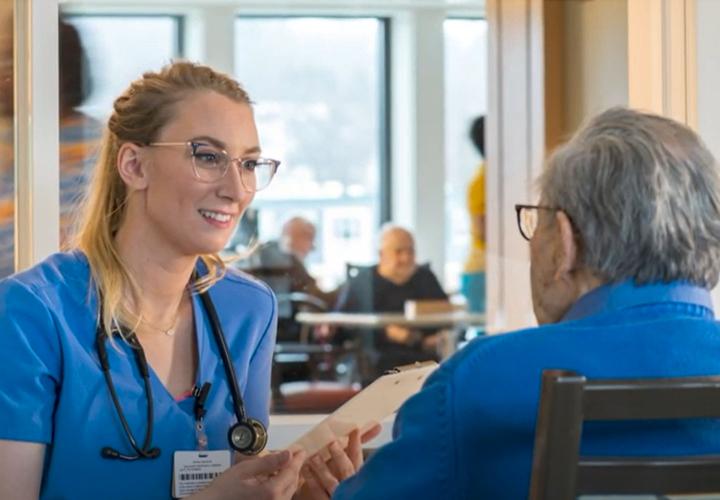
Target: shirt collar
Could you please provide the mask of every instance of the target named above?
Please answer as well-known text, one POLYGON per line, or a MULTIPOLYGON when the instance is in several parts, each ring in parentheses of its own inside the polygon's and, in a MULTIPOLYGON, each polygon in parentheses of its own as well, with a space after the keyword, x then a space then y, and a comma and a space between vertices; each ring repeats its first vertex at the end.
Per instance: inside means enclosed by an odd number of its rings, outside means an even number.
POLYGON ((637 286, 631 279, 623 282, 603 285, 592 290, 579 298, 565 315, 561 321, 568 321, 580 319, 600 313, 614 311, 644 305, 663 303, 682 303, 700 306, 707 309, 707 314, 714 318, 711 295, 707 289, 683 282, 658 283, 654 284, 637 286))

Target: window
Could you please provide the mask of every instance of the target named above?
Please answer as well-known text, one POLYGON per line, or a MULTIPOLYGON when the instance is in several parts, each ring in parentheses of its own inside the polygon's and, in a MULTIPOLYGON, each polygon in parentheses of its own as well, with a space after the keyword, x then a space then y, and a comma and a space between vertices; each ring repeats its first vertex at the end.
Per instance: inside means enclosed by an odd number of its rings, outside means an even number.
POLYGON ((93 15, 65 15, 60 24, 60 95, 60 237, 61 245, 65 245, 71 236, 78 203, 82 198, 99 150, 103 127, 112 109, 113 100, 135 79, 147 70, 156 70, 181 54, 181 18, 167 15, 145 16, 93 15))
POLYGON ((235 23, 235 71, 237 79, 244 84, 254 102, 261 143, 265 154, 283 161, 271 187, 257 196, 253 206, 259 211, 259 241, 277 238, 282 222, 294 215, 302 215, 315 223, 317 228, 317 249, 308 259, 307 265, 313 275, 326 280, 320 284, 330 288, 345 279, 345 262, 369 262, 374 260, 373 244, 381 213, 381 179, 386 166, 382 163, 385 125, 383 121, 385 74, 384 46, 385 21, 376 18, 265 17, 241 17, 235 23))
POLYGON ((457 290, 460 283, 460 276, 471 248, 470 227, 466 198, 467 188, 480 163, 480 156, 470 140, 469 131, 472 122, 477 116, 486 114, 487 78, 487 22, 483 19, 447 19, 444 24, 445 50, 445 146, 446 170, 445 209, 448 226, 446 244, 445 282, 447 290, 457 290))
POLYGON ((182 55, 182 18, 178 16, 163 15, 69 15, 64 18, 78 30, 86 53, 91 85, 88 99, 79 107, 84 113, 101 120, 106 119, 111 110, 113 100, 124 90, 128 83, 136 79, 145 71, 158 69, 173 59, 182 55))

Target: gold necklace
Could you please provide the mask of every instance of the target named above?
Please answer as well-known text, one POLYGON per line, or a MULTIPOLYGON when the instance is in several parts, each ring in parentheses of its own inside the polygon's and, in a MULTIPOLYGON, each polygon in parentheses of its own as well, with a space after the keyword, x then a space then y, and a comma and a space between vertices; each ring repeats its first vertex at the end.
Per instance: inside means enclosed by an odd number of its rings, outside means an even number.
POLYGON ((144 319, 141 320, 142 323, 149 327, 153 329, 161 332, 167 336, 173 337, 176 333, 175 329, 177 325, 179 314, 176 313, 175 319, 169 328, 164 328, 154 325, 150 323, 144 319))
POLYGON ((178 323, 180 310, 184 296, 183 294, 176 310, 174 319, 172 324, 167 328, 163 328, 153 324, 149 322, 143 318, 141 318, 140 322, 153 329, 161 332, 165 335, 171 337, 175 335, 176 331, 177 323, 178 323))

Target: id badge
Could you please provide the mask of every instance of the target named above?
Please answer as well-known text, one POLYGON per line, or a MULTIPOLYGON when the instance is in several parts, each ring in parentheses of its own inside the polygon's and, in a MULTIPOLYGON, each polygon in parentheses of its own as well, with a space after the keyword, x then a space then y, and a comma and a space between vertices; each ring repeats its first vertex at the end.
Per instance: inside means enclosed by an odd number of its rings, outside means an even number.
POLYGON ((174 451, 173 468, 173 498, 184 498, 202 489, 231 466, 231 454, 229 450, 218 450, 216 451, 174 451))

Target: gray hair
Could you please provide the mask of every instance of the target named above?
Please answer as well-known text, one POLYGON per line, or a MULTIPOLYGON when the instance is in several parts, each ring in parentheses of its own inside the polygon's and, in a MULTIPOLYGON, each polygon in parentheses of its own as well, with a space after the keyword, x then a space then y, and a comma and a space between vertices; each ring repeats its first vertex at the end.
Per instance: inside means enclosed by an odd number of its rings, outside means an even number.
POLYGON ((582 264, 610 283, 633 278, 637 285, 679 280, 710 288, 717 284, 720 267, 720 178, 716 161, 697 135, 687 127, 668 118, 622 108, 613 108, 593 118, 567 143, 552 154, 539 181, 542 203, 561 209, 571 218, 575 232, 579 232, 582 264))

